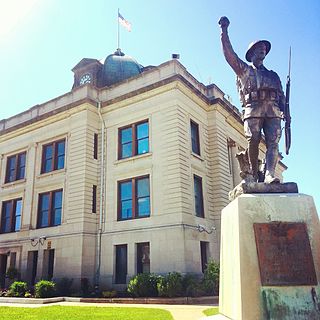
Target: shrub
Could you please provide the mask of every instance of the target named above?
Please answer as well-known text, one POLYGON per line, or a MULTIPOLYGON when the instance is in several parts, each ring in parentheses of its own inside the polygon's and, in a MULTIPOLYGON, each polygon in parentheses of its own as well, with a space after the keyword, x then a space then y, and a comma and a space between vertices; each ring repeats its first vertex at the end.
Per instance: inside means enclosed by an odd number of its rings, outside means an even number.
POLYGON ((183 278, 183 291, 186 296, 193 297, 197 297, 205 295, 205 290, 203 289, 202 282, 202 277, 201 279, 198 275, 190 274, 186 274, 183 278))
POLYGON ((143 273, 137 275, 133 278, 130 281, 128 285, 127 291, 132 295, 135 297, 155 297, 158 295, 157 288, 157 284, 159 280, 159 276, 158 276, 154 274, 143 273))
POLYGON ((19 273, 17 269, 13 267, 9 267, 6 273, 6 277, 11 280, 17 279, 19 277, 19 273))
POLYGON ((56 283, 56 290, 59 295, 64 296, 70 296, 71 294, 71 289, 73 281, 73 279, 66 278, 62 278, 61 280, 56 283))
POLYGON ((25 282, 20 281, 16 281, 12 283, 7 293, 7 296, 14 297, 24 297, 24 296, 27 291, 27 283, 25 282))
POLYGON ((31 298, 32 296, 32 294, 28 291, 27 291, 24 296, 26 298, 31 298))
POLYGON ((172 272, 174 273, 169 273, 165 276, 161 277, 157 285, 158 292, 159 296, 166 297, 177 297, 182 295, 183 293, 183 279, 181 274, 177 272, 172 272))
POLYGON ((55 294, 55 283, 51 281, 44 280, 40 280, 40 281, 36 283, 35 288, 35 297, 38 298, 49 298, 54 296, 55 294))
POLYGON ((117 296, 117 291, 113 290, 109 291, 104 291, 102 292, 102 296, 105 298, 113 298, 117 296))
POLYGON ((203 287, 206 293, 210 295, 218 295, 219 291, 219 275, 220 269, 219 264, 213 261, 209 261, 205 270, 204 274, 203 283, 203 287))

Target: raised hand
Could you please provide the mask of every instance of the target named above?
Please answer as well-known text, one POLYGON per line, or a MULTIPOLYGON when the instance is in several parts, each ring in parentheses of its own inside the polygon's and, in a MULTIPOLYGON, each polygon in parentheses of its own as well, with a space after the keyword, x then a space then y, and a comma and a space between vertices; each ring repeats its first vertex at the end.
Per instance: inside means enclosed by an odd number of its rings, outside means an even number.
POLYGON ((224 16, 220 18, 219 22, 218 22, 221 28, 223 29, 227 29, 230 23, 229 19, 226 17, 224 16))

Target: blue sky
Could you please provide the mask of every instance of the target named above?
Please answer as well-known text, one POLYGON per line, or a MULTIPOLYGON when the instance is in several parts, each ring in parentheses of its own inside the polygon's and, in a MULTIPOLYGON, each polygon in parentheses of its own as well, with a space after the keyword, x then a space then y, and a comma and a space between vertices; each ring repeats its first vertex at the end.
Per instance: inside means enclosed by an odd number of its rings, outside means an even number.
MULTIPOLYGON (((0 0, 0 78, 1 98, 0 119, 6 118, 70 91, 73 83, 73 75, 71 70, 83 57, 101 59, 114 52, 117 47, 117 13, 118 7, 123 16, 132 23, 132 31, 120 30, 120 47, 127 54, 132 56, 142 65, 158 65, 170 59, 172 53, 179 53, 181 62, 193 76, 204 84, 215 83, 227 94, 231 97, 233 104, 240 108, 236 90, 234 73, 225 61, 221 50, 220 39, 220 31, 217 22, 222 15, 228 16, 231 22, 229 32, 234 49, 243 60, 249 42, 259 39, 268 39, 273 45, 265 61, 265 67, 278 72, 284 87, 288 70, 288 46, 292 46, 291 98, 292 130, 292 144, 290 155, 284 157, 283 162, 289 167, 284 176, 286 182, 291 181, 297 182, 301 193, 312 195, 320 211, 320 168, 318 164, 320 157, 320 113, 319 109, 320 91, 320 1, 316 0, 294 1, 284 0, 255 1, 251 0, 226 1, 206 0, 189 1, 175 0, 150 1, 74 0, 0 0)), ((280 151, 284 152, 282 139, 280 151)))

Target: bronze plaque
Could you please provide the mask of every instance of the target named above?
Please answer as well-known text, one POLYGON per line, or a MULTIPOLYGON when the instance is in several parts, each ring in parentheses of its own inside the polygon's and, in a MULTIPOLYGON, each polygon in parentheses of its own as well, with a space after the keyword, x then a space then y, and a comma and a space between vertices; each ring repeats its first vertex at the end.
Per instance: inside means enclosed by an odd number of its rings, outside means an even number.
POLYGON ((270 223, 254 223, 254 230, 258 257, 261 281, 262 285, 269 286, 280 286, 313 285, 317 285, 317 281, 310 243, 305 223, 272 222, 270 223))

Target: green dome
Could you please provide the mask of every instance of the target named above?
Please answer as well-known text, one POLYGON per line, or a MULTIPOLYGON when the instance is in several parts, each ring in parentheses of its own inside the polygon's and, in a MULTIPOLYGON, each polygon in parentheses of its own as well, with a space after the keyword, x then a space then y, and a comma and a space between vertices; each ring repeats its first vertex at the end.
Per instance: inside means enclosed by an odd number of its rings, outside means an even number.
POLYGON ((115 53, 108 56, 105 60, 103 67, 103 77, 102 75, 103 82, 103 86, 109 86, 122 81, 129 78, 140 74, 142 70, 142 66, 137 63, 132 57, 125 55, 119 48, 115 53))

